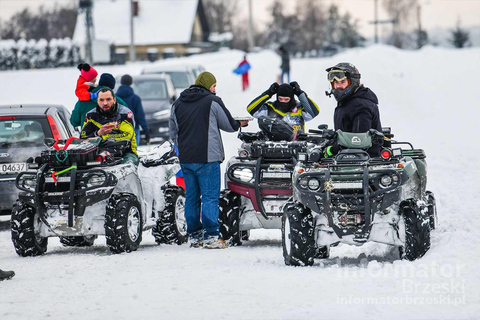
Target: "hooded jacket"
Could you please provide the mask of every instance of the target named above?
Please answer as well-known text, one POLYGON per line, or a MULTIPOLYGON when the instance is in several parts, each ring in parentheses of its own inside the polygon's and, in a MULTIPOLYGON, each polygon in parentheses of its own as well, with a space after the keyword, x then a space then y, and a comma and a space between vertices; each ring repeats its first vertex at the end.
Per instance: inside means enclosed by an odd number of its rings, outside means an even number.
POLYGON ((235 132, 240 128, 240 123, 233 118, 221 99, 206 89, 200 86, 192 85, 191 87, 183 91, 178 99, 172 104, 171 114, 169 122, 170 136, 179 150, 179 159, 181 163, 198 163, 221 162, 225 159, 223 144, 220 131, 235 132))
POLYGON ((302 92, 299 97, 299 102, 294 100, 295 104, 291 110, 287 112, 283 112, 275 107, 275 102, 270 101, 266 101, 272 97, 268 90, 267 90, 255 99, 247 106, 247 110, 253 117, 258 118, 261 116, 265 116, 277 118, 280 118, 293 127, 294 131, 305 130, 305 121, 309 121, 316 117, 319 113, 319 108, 314 101, 310 99, 306 93, 302 92))
MULTIPOLYGON (((378 107, 378 99, 374 92, 367 88, 361 85, 357 91, 337 104, 334 114, 334 129, 354 133, 364 133, 373 128, 382 133, 382 128, 380 119, 380 115, 378 107)), ((380 156, 381 145, 371 147, 368 151, 371 156, 380 156)))
POLYGON ((141 125, 143 131, 148 131, 148 126, 146 121, 142 103, 140 97, 134 93, 134 90, 128 85, 121 85, 116 92, 116 96, 124 100, 127 107, 133 112, 135 121, 135 130, 138 130, 141 125))
MULTIPOLYGON (((90 111, 96 108, 97 104, 97 99, 92 99, 87 101, 80 101, 80 100, 76 103, 74 108, 71 114, 70 123, 75 127, 82 126, 86 120, 86 114, 90 111)), ((109 88, 105 86, 97 86, 92 89, 91 92, 99 92, 103 88, 109 88)), ((128 105, 120 97, 116 97, 118 104, 128 107, 128 105)))

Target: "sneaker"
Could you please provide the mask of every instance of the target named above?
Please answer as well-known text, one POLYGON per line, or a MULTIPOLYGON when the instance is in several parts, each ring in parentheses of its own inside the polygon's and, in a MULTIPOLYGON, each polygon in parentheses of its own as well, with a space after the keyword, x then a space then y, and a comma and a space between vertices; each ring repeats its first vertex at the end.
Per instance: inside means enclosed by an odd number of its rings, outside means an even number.
POLYGON ((219 239, 205 245, 205 248, 208 249, 224 249, 228 247, 225 241, 221 239, 219 239))
POLYGON ((4 271, 0 269, 0 281, 5 280, 11 279, 15 274, 13 271, 4 271))
POLYGON ((191 242, 190 245, 191 248, 202 248, 204 244, 202 243, 204 242, 198 242, 194 241, 196 242, 191 242))

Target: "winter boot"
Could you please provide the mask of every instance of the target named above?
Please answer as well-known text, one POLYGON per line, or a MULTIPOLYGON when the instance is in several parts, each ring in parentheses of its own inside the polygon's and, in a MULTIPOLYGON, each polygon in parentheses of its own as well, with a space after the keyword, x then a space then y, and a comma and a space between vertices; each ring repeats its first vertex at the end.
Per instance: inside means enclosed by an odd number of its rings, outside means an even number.
POLYGON ((225 241, 221 239, 217 239, 217 240, 212 241, 206 244, 205 243, 205 248, 208 249, 224 249, 228 247, 225 241))
POLYGON ((4 271, 0 269, 0 281, 5 280, 11 279, 15 274, 13 271, 4 271))

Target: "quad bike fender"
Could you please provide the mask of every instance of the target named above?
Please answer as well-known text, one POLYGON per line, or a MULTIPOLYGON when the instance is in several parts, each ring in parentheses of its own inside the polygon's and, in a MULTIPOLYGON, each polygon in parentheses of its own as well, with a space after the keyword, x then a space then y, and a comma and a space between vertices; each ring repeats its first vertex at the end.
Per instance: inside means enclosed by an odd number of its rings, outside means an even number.
MULTIPOLYGON (((255 211, 259 212, 260 211, 258 203, 255 192, 255 188, 247 186, 231 181, 227 181, 227 188, 232 191, 236 193, 249 199, 251 202, 255 211)), ((264 188, 260 190, 262 195, 276 195, 280 194, 285 195, 291 195, 292 193, 291 189, 286 189, 264 188)))

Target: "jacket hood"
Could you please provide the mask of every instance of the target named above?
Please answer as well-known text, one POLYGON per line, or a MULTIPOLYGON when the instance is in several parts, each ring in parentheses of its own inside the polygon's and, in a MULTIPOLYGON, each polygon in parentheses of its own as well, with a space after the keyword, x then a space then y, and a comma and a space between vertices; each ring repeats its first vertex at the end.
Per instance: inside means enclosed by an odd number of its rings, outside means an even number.
POLYGON ((203 87, 201 86, 196 85, 192 85, 181 93, 179 99, 184 102, 194 102, 199 100, 209 95, 213 95, 213 93, 212 93, 203 87))
POLYGON ((345 101, 345 102, 349 100, 358 98, 362 99, 366 99, 371 101, 376 104, 378 104, 378 99, 375 93, 368 88, 361 85, 359 89, 348 98, 345 101))
POLYGON ((133 95, 134 93, 133 89, 129 86, 127 85, 121 85, 118 89, 116 93, 116 96, 123 98, 121 99, 126 98, 133 95))

